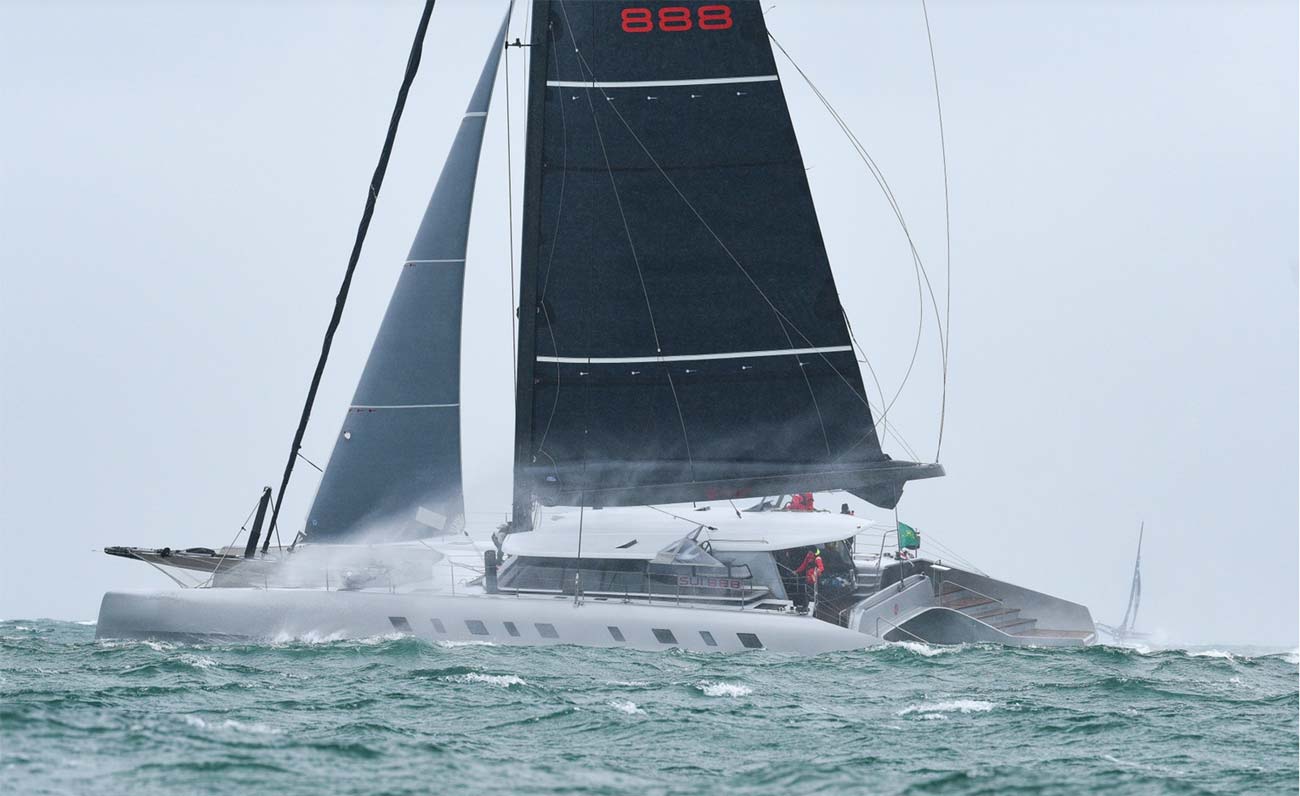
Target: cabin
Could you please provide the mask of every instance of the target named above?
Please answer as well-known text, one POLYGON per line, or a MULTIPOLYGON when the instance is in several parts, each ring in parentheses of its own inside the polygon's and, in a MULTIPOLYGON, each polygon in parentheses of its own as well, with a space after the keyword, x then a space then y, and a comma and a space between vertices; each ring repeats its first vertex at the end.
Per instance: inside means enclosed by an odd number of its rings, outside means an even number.
POLYGON ((815 602, 818 616, 844 625, 840 610, 848 606, 858 585, 853 555, 855 538, 872 524, 856 517, 823 512, 733 511, 714 505, 693 509, 674 506, 675 511, 652 509, 542 509, 534 531, 506 536, 495 588, 499 593, 569 595, 582 594, 585 599, 613 600, 766 610, 802 609, 815 602), (804 576, 796 572, 808 552, 819 549, 825 566, 815 594, 804 576))

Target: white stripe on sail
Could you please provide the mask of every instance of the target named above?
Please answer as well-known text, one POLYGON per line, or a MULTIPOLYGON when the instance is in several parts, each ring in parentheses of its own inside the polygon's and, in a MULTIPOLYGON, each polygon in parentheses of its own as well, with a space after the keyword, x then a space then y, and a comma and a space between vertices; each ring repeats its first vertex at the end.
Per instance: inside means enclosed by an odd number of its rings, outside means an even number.
POLYGON ((436 408, 445 408, 458 407, 460 403, 448 403, 446 404, 430 404, 408 405, 352 405, 349 409, 370 410, 407 409, 436 408))
POLYGON ((766 350, 684 355, 629 357, 568 357, 538 356, 536 361, 548 363, 579 364, 624 364, 734 359, 782 356, 796 356, 806 354, 817 354, 852 351, 851 346, 839 346, 817 347, 796 349, 766 350))
POLYGON ((556 80, 547 82, 548 87, 595 88, 638 88, 734 84, 778 81, 778 75, 766 75, 677 80, 645 81, 571 81, 556 80))

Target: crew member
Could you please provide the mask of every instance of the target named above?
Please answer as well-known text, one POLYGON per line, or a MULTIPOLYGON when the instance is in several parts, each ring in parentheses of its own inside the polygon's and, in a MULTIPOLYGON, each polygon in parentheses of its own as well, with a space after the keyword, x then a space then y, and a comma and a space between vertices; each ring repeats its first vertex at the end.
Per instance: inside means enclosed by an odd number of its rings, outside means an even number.
POLYGON ((821 556, 819 548, 814 548, 807 553, 803 561, 795 571, 796 574, 804 574, 808 587, 814 587, 825 569, 825 566, 821 556))
POLYGON ((813 493, 795 493, 790 501, 785 508, 792 511, 815 511, 813 493))

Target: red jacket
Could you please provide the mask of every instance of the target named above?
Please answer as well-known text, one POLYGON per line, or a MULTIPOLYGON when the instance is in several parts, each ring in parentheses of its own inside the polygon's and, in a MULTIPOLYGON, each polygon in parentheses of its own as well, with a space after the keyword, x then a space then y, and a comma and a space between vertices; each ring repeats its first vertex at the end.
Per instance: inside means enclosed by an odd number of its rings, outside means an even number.
POLYGON ((791 496, 793 497, 786 507, 787 510, 802 511, 815 511, 814 502, 812 493, 797 493, 791 496))
POLYGON ((808 584, 812 585, 816 583, 825 568, 824 563, 819 555, 813 551, 809 551, 801 564, 795 571, 796 574, 805 574, 808 584))

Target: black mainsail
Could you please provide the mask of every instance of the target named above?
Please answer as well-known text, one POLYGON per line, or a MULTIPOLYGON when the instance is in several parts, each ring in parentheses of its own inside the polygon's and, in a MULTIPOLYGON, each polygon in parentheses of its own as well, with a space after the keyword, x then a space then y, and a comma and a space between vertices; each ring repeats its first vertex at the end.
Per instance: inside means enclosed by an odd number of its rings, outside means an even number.
POLYGON ((894 461, 881 450, 838 296, 759 3, 541 1, 534 2, 525 182, 517 396, 515 528, 525 529, 532 499, 563 505, 621 505, 714 499, 807 490, 847 489, 883 507, 896 505, 906 480, 942 475, 940 465, 894 461))
POLYGON ((313 542, 418 538, 455 529, 463 520, 459 398, 462 297, 469 225, 481 145, 506 31, 508 14, 497 35, 410 250, 308 516, 306 533, 313 542))

